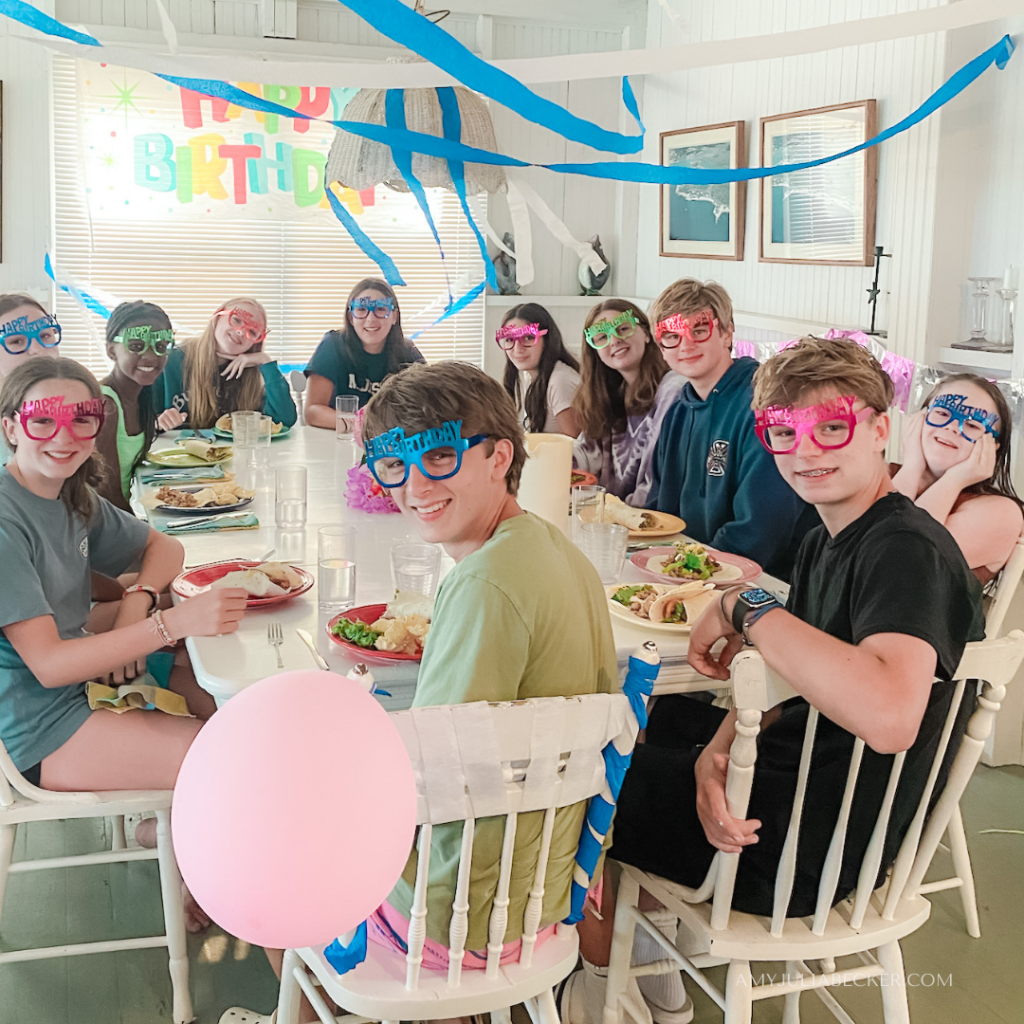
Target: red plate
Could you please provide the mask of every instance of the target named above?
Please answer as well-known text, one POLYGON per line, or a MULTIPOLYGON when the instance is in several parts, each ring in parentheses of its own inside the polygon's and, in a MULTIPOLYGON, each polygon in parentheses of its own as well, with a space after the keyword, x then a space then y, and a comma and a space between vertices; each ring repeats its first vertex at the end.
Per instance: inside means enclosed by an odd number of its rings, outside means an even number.
MULTIPOLYGON (((761 575, 762 569, 759 564, 745 557, 719 551, 706 546, 706 551, 725 567, 730 567, 728 578, 718 579, 714 576, 709 581, 717 586, 726 587, 739 583, 751 582, 761 575)), ((676 553, 674 546, 660 546, 650 548, 634 553, 630 559, 631 563, 646 577, 661 583, 675 582, 677 578, 665 574, 654 568, 648 568, 648 562, 652 559, 676 553)), ((678 586, 690 581, 678 577, 678 586)))
POLYGON ((361 647, 334 634, 332 628, 340 619, 344 618, 369 625, 378 620, 387 608, 387 604, 382 603, 356 607, 341 613, 330 620, 325 628, 329 639, 346 650, 349 655, 362 660, 370 660, 386 662, 420 662, 423 655, 412 655, 403 653, 382 651, 375 648, 361 647))
MULTIPOLYGON (((172 582, 171 587, 174 593, 184 598, 193 597, 209 589, 210 585, 230 572, 255 567, 261 563, 255 561, 235 559, 216 562, 196 567, 181 574, 172 582)), ((297 566, 289 566, 302 577, 302 584, 286 594, 261 597, 250 596, 247 600, 246 608, 260 608, 284 602, 308 591, 313 585, 315 580, 312 574, 297 566)))
POLYGON ((571 487, 579 486, 596 485, 599 480, 595 474, 573 469, 570 483, 571 487))

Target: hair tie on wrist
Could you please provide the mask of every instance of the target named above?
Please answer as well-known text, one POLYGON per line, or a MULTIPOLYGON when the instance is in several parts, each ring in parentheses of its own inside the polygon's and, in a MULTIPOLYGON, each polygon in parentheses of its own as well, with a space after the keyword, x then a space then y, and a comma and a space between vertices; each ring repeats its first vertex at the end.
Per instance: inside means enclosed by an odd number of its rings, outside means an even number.
POLYGON ((156 608, 159 602, 159 593, 157 589, 151 586, 144 584, 135 584, 125 588, 123 596, 128 596, 129 594, 141 592, 146 593, 150 598, 150 611, 156 608))
POLYGON ((176 642, 167 629, 163 619, 161 611, 156 610, 150 620, 153 623, 156 634, 164 646, 174 646, 176 642))

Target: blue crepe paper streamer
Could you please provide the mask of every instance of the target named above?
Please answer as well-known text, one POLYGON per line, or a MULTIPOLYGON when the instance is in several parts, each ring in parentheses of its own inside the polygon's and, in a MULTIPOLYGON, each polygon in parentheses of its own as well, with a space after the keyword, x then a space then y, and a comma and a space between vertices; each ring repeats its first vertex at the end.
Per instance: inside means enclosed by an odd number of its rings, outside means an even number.
MULTIPOLYGON (((330 121, 335 127, 389 146, 412 150, 445 159, 517 167, 538 166, 555 172, 607 179, 652 184, 717 184, 768 177, 822 165, 874 146, 914 126, 960 93, 993 64, 1002 70, 1015 49, 1009 35, 1004 38, 957 71, 919 107, 904 119, 860 145, 836 154, 811 161, 760 168, 705 169, 664 166, 639 162, 612 162, 536 164, 432 135, 344 120, 330 121)), ((225 82, 160 75, 162 79, 178 86, 227 100, 239 106, 292 118, 305 116, 283 106, 254 96, 225 82)))
POLYGON ((480 282, 468 291, 446 309, 444 313, 429 325, 414 333, 409 340, 414 340, 446 319, 459 313, 483 293, 487 283, 486 280, 480 282))
MULTIPOLYGON (((605 838, 611 826, 617 799, 620 793, 625 775, 631 761, 632 753, 621 754, 610 741, 602 751, 606 770, 606 784, 611 797, 611 803, 600 794, 593 796, 588 807, 575 860, 579 869, 592 881, 605 838)), ((650 696, 661 665, 651 664, 637 656, 630 656, 623 689, 640 729, 646 728, 648 718, 644 698, 650 696)), ((565 922, 571 924, 577 923, 583 919, 583 910, 588 888, 574 878, 571 887, 571 910, 565 922)))
POLYGON ((338 974, 344 974, 356 967, 365 960, 367 949, 367 926, 365 921, 358 926, 351 942, 348 946, 343 945, 337 937, 324 950, 324 956, 338 974))
POLYGON ((0 0, 0 14, 45 34, 65 38, 79 44, 100 47, 101 43, 91 35, 77 31, 65 25, 22 0, 0 0))
MULTIPOLYGON (((415 176, 412 167, 412 150, 391 146, 392 155, 398 169, 415 198, 423 213, 437 245, 443 263, 445 258, 441 241, 434 221, 432 217, 423 186, 415 176)), ((400 130, 406 130, 404 90, 398 89, 387 89, 385 96, 385 117, 387 126, 400 130)), ((453 304, 449 282, 448 289, 448 305, 453 304)))
MULTIPOLYGON (((464 214, 477 239, 483 262, 487 282, 496 293, 499 289, 495 271, 488 253, 485 239, 474 220, 468 205, 465 183, 464 164, 456 160, 448 160, 447 164, 454 188, 458 197, 464 214)), ((461 141, 461 115, 455 90, 449 86, 436 89, 442 115, 442 125, 444 138, 457 142, 461 141)))
POLYGON ((375 244, 359 226, 355 219, 329 186, 325 190, 328 200, 335 215, 352 237, 361 250, 379 266, 387 283, 393 286, 404 286, 405 284, 396 266, 389 256, 375 244))
MULTIPOLYGON (((111 312, 103 304, 83 290, 76 289, 83 302, 88 309, 105 319, 109 319, 111 312)), ((75 295, 68 286, 58 283, 56 280, 49 253, 44 255, 44 269, 48 277, 64 292, 73 296, 75 295)))
POLYGON ((635 98, 631 107, 624 92, 627 107, 637 120, 641 133, 631 136, 604 129, 541 97, 512 76, 481 59, 448 33, 398 0, 340 0, 341 4, 354 12, 383 35, 408 48, 450 74, 463 84, 514 111, 522 117, 572 140, 600 150, 623 154, 638 153, 643 147, 644 128, 636 113, 635 98))

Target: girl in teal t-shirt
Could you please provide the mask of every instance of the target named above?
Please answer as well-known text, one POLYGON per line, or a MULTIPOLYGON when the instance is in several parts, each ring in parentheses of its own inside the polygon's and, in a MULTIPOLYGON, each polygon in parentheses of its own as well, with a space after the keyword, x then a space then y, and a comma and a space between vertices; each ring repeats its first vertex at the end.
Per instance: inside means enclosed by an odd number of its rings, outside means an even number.
POLYGON ((132 476, 152 445, 156 429, 153 393, 155 383, 162 373, 174 344, 171 323, 166 313, 157 305, 142 301, 120 303, 113 311, 106 326, 106 351, 114 366, 100 385, 106 400, 104 425, 96 442, 107 469, 107 476, 98 489, 99 493, 117 507, 130 511, 129 500, 132 476))

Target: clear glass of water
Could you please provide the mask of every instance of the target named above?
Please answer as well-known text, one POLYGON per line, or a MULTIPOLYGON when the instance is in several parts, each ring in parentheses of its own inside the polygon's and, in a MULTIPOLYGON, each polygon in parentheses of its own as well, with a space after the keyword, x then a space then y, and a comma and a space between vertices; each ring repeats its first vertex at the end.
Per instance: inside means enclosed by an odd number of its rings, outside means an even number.
POLYGON ((354 396, 337 396, 335 400, 336 414, 336 436, 338 440, 351 440, 354 433, 355 418, 358 410, 358 398, 354 396))
POLYGON ((259 411, 244 410, 231 413, 232 433, 232 443, 237 455, 255 449, 258 443, 261 418, 259 411))
POLYGON ((433 597, 438 587, 440 575, 441 549, 438 545, 422 543, 406 543, 396 545, 391 548, 391 564, 392 576, 396 591, 411 591, 433 597))
POLYGON ((329 526, 318 529, 318 602, 321 609, 333 612, 344 611, 354 606, 356 589, 356 565, 355 560, 356 528, 351 526, 329 526))
POLYGON ((572 527, 571 534, 571 539, 579 546, 581 542, 581 525, 586 522, 600 522, 603 518, 603 511, 606 489, 599 485, 578 485, 571 488, 572 515, 571 520, 572 527))
POLYGON ((266 415, 261 415, 258 426, 255 453, 255 462, 258 467, 265 468, 270 465, 270 445, 272 437, 273 418, 266 415))
POLYGON ((602 583, 608 584, 617 582, 625 559, 629 535, 628 529, 618 524, 599 522, 583 522, 580 526, 580 548, 595 567, 602 583))
POLYGON ((277 526, 284 529, 300 529, 305 526, 307 514, 307 474, 305 466, 290 465, 278 467, 275 472, 275 521, 277 526))

